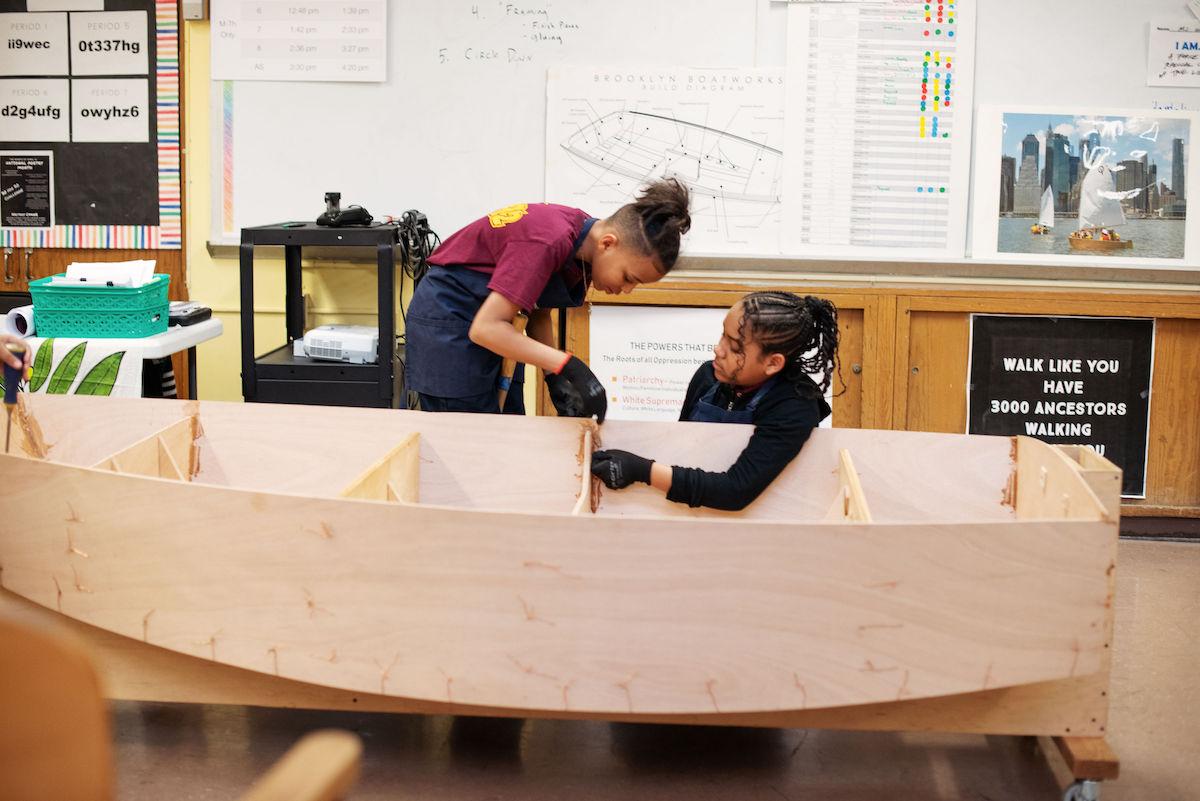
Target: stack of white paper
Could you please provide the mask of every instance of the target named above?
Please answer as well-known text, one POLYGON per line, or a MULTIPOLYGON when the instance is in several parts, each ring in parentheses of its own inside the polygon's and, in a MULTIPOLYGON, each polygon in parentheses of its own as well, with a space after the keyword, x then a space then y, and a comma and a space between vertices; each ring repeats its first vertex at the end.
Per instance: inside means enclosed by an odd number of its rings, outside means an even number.
POLYGON ((135 260, 122 262, 82 263, 72 263, 67 266, 65 276, 56 276, 50 283, 54 285, 79 285, 135 288, 143 286, 152 280, 156 264, 156 260, 135 260))

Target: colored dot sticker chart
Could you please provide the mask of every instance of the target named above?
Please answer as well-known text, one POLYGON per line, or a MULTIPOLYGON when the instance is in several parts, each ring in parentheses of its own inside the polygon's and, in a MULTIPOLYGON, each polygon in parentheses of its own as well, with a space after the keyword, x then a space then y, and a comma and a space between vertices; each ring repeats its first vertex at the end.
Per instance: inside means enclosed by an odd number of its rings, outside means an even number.
POLYGON ((974 40, 973 0, 898 0, 884 4, 791 4, 788 9, 787 146, 784 176, 785 252, 837 256, 960 258, 964 256, 969 191, 974 40))
POLYGON ((329 0, 243 2, 239 0, 213 0, 211 8, 212 21, 211 48, 213 80, 331 81, 381 82, 387 79, 387 3, 383 0, 361 0, 357 2, 336 2, 329 0))

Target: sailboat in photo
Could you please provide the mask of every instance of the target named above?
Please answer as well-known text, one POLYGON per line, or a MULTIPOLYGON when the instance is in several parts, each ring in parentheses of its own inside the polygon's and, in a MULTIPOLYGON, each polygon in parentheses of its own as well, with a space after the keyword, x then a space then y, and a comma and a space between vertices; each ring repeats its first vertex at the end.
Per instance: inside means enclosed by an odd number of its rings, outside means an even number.
POLYGON ((1048 185, 1045 189, 1041 199, 1041 205, 1038 223, 1031 226, 1031 233, 1035 235, 1045 235, 1051 233, 1054 226, 1054 200, 1052 187, 1048 185))
POLYGON ((1107 164, 1100 164, 1088 171, 1082 182, 1079 210, 1079 229, 1069 236, 1070 247, 1074 250, 1089 251, 1107 251, 1133 248, 1132 240, 1121 239, 1114 227, 1127 222, 1119 201, 1116 197, 1115 182, 1112 169, 1107 164))

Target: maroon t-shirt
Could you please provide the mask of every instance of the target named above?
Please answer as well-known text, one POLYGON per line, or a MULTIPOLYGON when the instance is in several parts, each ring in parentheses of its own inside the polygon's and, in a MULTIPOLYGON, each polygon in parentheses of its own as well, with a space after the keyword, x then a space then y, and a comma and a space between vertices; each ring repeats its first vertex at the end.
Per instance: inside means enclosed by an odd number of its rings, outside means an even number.
POLYGON ((526 311, 533 310, 539 297, 554 274, 564 269, 563 279, 568 289, 584 278, 582 267, 573 258, 574 244, 588 215, 580 209, 554 204, 517 204, 500 209, 468 225, 447 238, 428 259, 431 264, 443 266, 460 265, 491 275, 488 287, 526 311))

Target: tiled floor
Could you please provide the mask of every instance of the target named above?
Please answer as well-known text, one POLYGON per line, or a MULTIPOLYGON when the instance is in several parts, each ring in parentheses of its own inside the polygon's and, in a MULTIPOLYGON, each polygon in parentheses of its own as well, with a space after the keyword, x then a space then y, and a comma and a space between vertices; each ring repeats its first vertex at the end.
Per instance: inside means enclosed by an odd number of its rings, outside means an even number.
MULTIPOLYGON (((1034 801, 1060 798, 1060 782, 1034 740, 1002 737, 683 727, 581 722, 529 721, 270 710, 225 706, 187 706, 122 702, 114 705, 120 800, 234 799, 305 731, 330 726, 355 730, 365 743, 363 774, 350 799, 528 799, 656 799, 821 799, 825 801, 950 801, 1034 801)), ((1194 801, 1200 797, 1200 692, 1195 677, 1200 655, 1200 544, 1122 541, 1119 558, 1117 630, 1109 741, 1122 759, 1122 779, 1104 784, 1103 801, 1194 801)))

